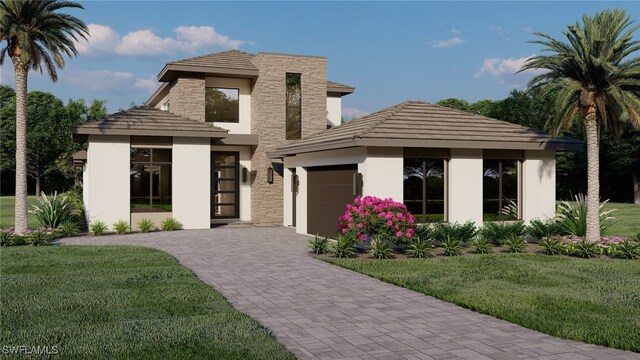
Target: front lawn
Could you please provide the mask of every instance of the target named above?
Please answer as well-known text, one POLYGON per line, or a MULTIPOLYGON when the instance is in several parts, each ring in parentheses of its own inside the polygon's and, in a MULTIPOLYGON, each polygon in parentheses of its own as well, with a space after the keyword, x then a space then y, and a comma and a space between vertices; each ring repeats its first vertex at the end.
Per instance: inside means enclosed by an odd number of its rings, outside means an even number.
POLYGON ((611 216, 615 217, 618 222, 613 226, 612 226, 608 232, 610 235, 627 236, 633 236, 640 231, 640 204, 622 203, 606 203, 603 210, 618 209, 612 213, 611 216))
POLYGON ((328 262, 486 314, 555 336, 584 342, 640 352, 640 261, 611 259, 579 259, 560 256, 550 256, 530 254, 492 254, 454 257, 439 257, 427 259, 406 259, 386 260, 321 258, 328 262))
MULTIPOLYGON (((294 358, 268 331, 246 315, 237 311, 215 290, 201 281, 188 269, 181 265, 170 255, 153 249, 123 246, 48 246, 2 248, 0 252, 0 311, 2 315, 0 327, 0 346, 48 346, 48 352, 57 351, 62 358, 81 359, 91 358, 168 359, 175 358, 228 359, 290 359, 294 358)), ((16 353, 15 358, 25 358, 16 353)))
MULTIPOLYGON (((0 196, 0 227, 13 227, 15 223, 15 196, 0 196)), ((38 225, 33 217, 29 213, 28 220, 28 224, 29 228, 36 229, 38 225)), ((27 205, 28 203, 28 209, 31 209, 31 206, 37 203, 37 196, 28 196, 27 205)))

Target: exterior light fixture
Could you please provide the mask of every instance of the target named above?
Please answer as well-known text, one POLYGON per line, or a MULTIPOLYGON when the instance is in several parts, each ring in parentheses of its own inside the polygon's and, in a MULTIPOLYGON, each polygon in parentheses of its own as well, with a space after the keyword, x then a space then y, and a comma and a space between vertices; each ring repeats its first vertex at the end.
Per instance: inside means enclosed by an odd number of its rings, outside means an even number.
POLYGON ((246 167, 242 167, 242 182, 245 183, 247 182, 248 178, 248 171, 246 167))
POLYGON ((273 184, 274 180, 274 171, 273 167, 268 167, 267 170, 267 181, 269 184, 273 184))

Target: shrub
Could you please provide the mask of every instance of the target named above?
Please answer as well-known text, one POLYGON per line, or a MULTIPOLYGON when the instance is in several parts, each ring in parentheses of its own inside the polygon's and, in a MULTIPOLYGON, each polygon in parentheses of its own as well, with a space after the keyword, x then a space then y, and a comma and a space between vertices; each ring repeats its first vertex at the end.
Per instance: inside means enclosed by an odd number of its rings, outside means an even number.
POLYGON ((428 241, 432 241, 433 237, 433 230, 431 225, 429 224, 424 224, 416 227, 416 229, 415 234, 418 239, 428 241))
POLYGON ((369 251, 370 255, 375 259, 388 259, 393 258, 394 254, 391 244, 387 241, 379 237, 372 238, 371 245, 369 251))
POLYGON ((631 239, 626 239, 620 243, 616 246, 613 254, 618 257, 625 259, 636 259, 640 258, 640 241, 635 241, 631 239))
MULTIPOLYGON (((586 200, 586 196, 580 194, 575 196, 575 202, 563 201, 558 205, 558 212, 559 222, 563 230, 568 234, 582 237, 586 236, 586 217, 587 211, 586 200)), ((617 223, 616 218, 609 215, 617 209, 614 209, 603 211, 603 207, 609 200, 605 200, 599 207, 599 218, 601 234, 605 234, 611 226, 617 223)))
POLYGON ((355 247, 354 249, 355 244, 353 239, 346 236, 339 236, 335 244, 333 244, 332 249, 333 255, 337 258, 348 258, 354 256, 355 252, 355 247))
POLYGON ((308 245, 310 249, 314 254, 318 254, 318 255, 326 253, 328 250, 329 245, 329 241, 327 237, 322 237, 318 235, 317 235, 312 239, 310 240, 308 245))
POLYGON ((161 229, 165 231, 171 231, 180 230, 182 227, 182 225, 177 219, 173 218, 167 218, 161 222, 161 229))
POLYGON ((115 230, 117 234, 124 234, 130 231, 130 224, 125 220, 118 220, 112 226, 114 230, 115 230))
POLYGON ((589 258, 597 256, 601 254, 602 250, 598 243, 588 242, 583 239, 581 240, 567 245, 567 251, 569 255, 571 255, 583 258, 589 258))
POLYGON ((461 240, 448 236, 444 241, 439 244, 443 248, 443 252, 444 256, 456 256, 461 255, 462 251, 462 247, 461 240))
POLYGON ((493 244, 497 245, 501 245, 503 242, 512 237, 522 237, 525 233, 525 227, 523 221, 518 221, 509 223, 490 222, 486 222, 479 232, 483 238, 490 240, 493 244))
POLYGON ((555 255, 560 254, 564 252, 564 245, 562 241, 559 237, 548 237, 543 239, 539 244, 542 248, 542 252, 548 255, 555 255))
POLYGON ((78 227, 76 222, 74 221, 69 221, 62 223, 58 228, 61 234, 68 237, 76 235, 78 232, 78 227))
POLYGON ((14 244, 14 236, 13 229, 1 229, 0 232, 0 246, 10 246, 14 244))
POLYGON ((430 240, 424 239, 419 237, 418 239, 414 239, 411 244, 407 247, 406 252, 408 256, 415 258, 424 258, 432 256, 433 244, 430 240))
POLYGON ((381 237, 389 240, 398 245, 406 244, 413 236, 415 232, 415 218, 407 210, 406 206, 402 203, 396 202, 391 199, 382 199, 370 196, 366 196, 362 198, 356 198, 353 204, 347 204, 345 213, 339 219, 339 231, 342 236, 347 236, 364 242, 368 237, 381 237))
POLYGON ((145 218, 140 220, 137 224, 137 226, 142 233, 147 233, 154 230, 155 228, 155 224, 149 219, 145 218))
POLYGON ((98 236, 103 235, 107 230, 107 224, 101 221, 95 221, 91 223, 89 227, 91 232, 94 236, 98 236))
POLYGON ((510 201, 509 203, 500 210, 500 214, 506 216, 508 220, 509 219, 518 219, 519 212, 519 208, 518 205, 514 201, 510 201))
POLYGON ((471 245, 473 249, 473 251, 477 254, 487 254, 492 252, 491 249, 492 244, 490 240, 482 236, 478 236, 472 241, 471 245))
POLYGON ((28 242, 33 246, 40 246, 47 245, 52 239, 52 233, 47 231, 41 230, 37 230, 32 232, 27 236, 27 238, 28 242))
POLYGON ((512 235, 503 242, 504 247, 505 246, 507 251, 513 253, 520 253, 524 251, 526 245, 526 241, 523 236, 520 236, 512 235))
POLYGON ((431 234, 433 240, 437 243, 442 243, 449 238, 458 240, 462 243, 466 243, 471 241, 477 233, 477 228, 473 222, 470 221, 463 224, 455 223, 447 224, 449 223, 439 223, 434 225, 431 234))
POLYGON ((33 205, 32 209, 28 211, 33 215, 40 227, 47 228, 56 228, 66 222, 73 221, 77 221, 78 211, 70 201, 68 201, 67 196, 54 193, 54 195, 49 197, 43 192, 42 192, 37 204, 33 205))
POLYGON ((527 226, 525 232, 530 236, 539 240, 546 238, 550 238, 554 236, 562 235, 566 235, 566 231, 564 230, 562 225, 556 220, 552 220, 542 221, 538 219, 533 219, 535 220, 531 220, 529 226, 527 226))

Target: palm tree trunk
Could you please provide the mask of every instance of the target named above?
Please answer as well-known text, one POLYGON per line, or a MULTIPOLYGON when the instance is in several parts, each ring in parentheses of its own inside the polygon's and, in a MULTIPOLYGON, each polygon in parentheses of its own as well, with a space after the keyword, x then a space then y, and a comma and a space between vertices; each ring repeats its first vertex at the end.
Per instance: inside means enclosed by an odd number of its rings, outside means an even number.
POLYGON ((595 112, 587 115, 584 122, 586 134, 587 156, 587 207, 586 230, 586 241, 592 243, 600 241, 599 206, 599 143, 598 124, 596 120, 595 112))
POLYGON ((15 160, 16 164, 15 199, 15 233, 20 234, 24 233, 27 229, 28 225, 27 214, 27 178, 26 155, 26 105, 27 91, 28 69, 18 57, 13 60, 15 70, 16 92, 16 153, 15 160))

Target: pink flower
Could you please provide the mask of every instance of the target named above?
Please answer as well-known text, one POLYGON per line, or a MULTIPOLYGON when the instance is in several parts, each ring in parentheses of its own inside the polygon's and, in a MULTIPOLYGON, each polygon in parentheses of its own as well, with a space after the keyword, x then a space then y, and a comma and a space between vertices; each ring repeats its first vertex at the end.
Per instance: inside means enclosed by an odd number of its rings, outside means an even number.
POLYGON ((353 228, 353 223, 349 223, 348 226, 349 228, 353 228))
POLYGON ((342 233, 345 234, 348 232, 348 229, 344 228, 343 230, 342 228, 342 233))
POLYGON ((357 226, 360 230, 361 229, 363 228, 363 224, 362 223, 358 223, 357 226))
POLYGON ((396 237, 400 238, 401 236, 402 238, 402 233, 403 235, 402 231, 398 231, 396 234, 396 237))
POLYGON ((388 220, 386 224, 388 225, 386 226, 392 226, 393 224, 393 222, 389 220, 389 222, 388 220))
POLYGON ((364 235, 360 235, 359 238, 361 241, 365 241, 366 240, 366 236, 364 235))

